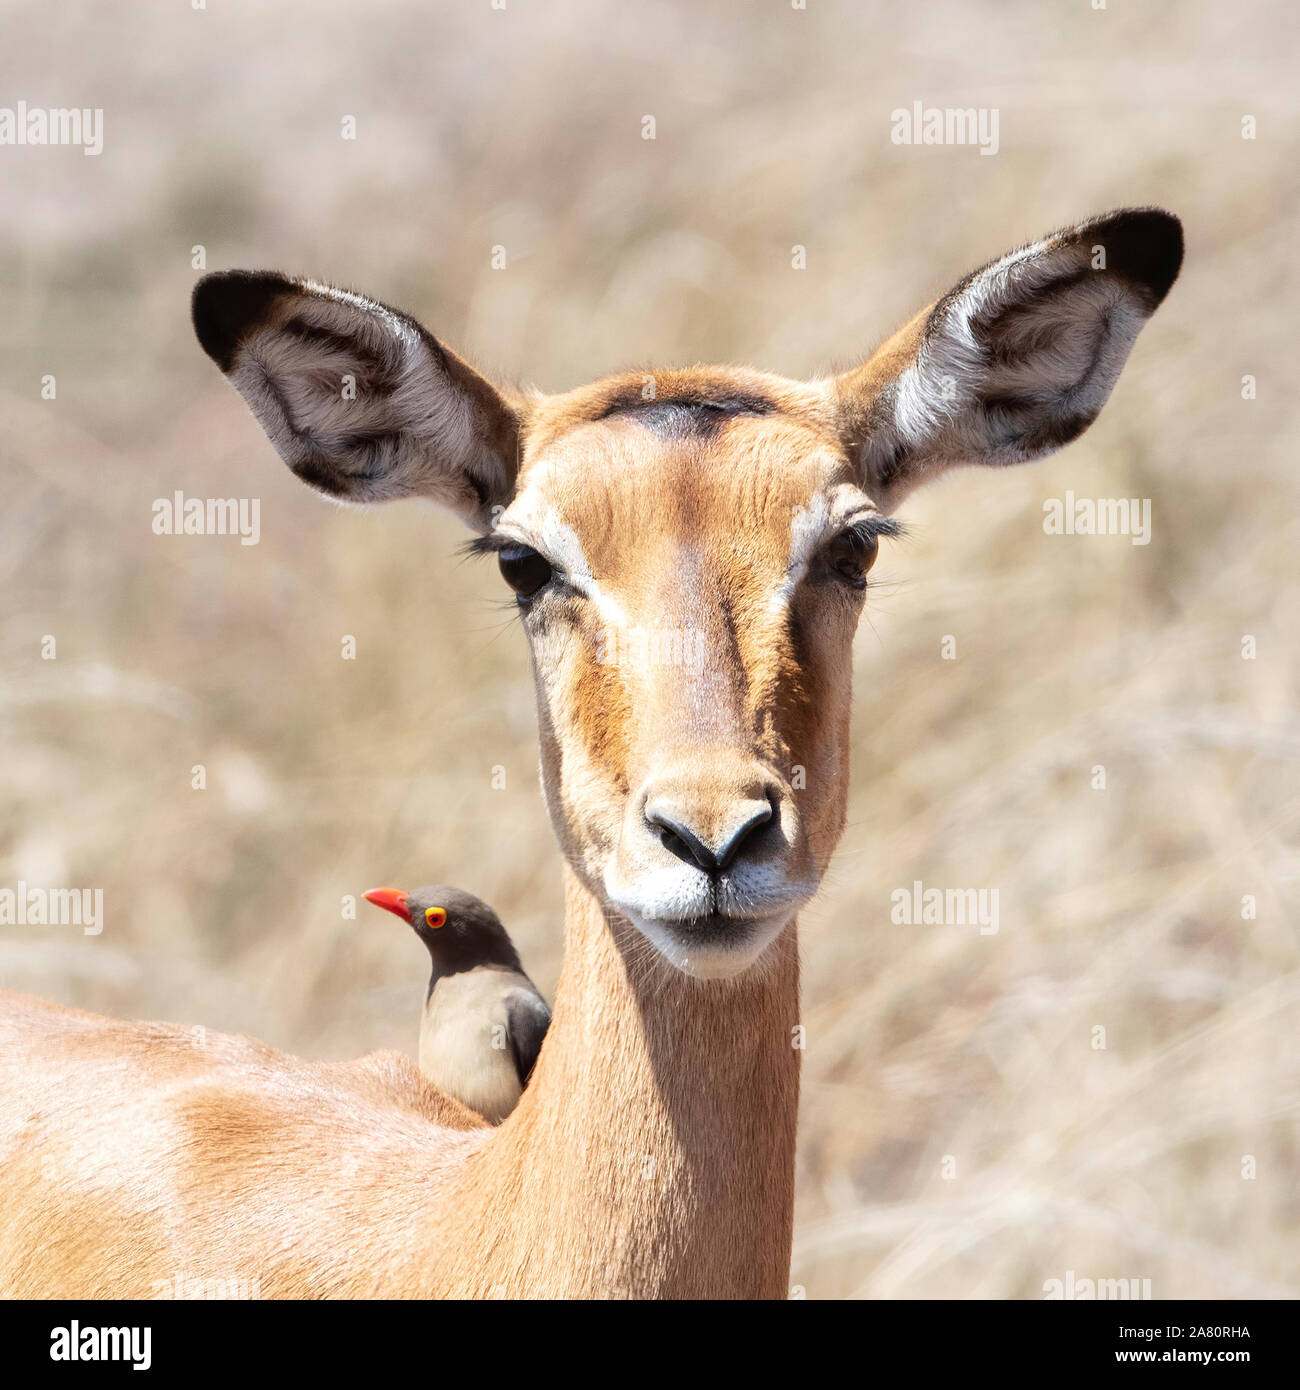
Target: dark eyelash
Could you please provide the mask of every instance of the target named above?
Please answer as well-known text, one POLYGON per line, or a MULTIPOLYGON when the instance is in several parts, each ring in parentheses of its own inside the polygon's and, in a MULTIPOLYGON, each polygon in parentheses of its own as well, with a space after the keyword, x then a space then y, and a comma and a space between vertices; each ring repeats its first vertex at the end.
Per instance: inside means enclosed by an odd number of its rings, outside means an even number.
MULTIPOLYGON (((847 527, 844 534, 853 534, 865 544, 869 544, 882 537, 905 537, 908 533, 904 523, 874 513, 860 518, 847 527)), ((459 548, 464 556, 480 556, 494 554, 521 543, 513 538, 496 533, 471 538, 459 548)))
POLYGON ((876 514, 869 514, 858 519, 849 525, 842 534, 851 534, 868 546, 881 537, 905 537, 908 533, 907 527, 899 521, 876 514))
POLYGON ((474 537, 464 543, 459 549, 464 556, 479 556, 498 553, 509 546, 518 546, 521 542, 495 533, 490 533, 486 535, 474 537))

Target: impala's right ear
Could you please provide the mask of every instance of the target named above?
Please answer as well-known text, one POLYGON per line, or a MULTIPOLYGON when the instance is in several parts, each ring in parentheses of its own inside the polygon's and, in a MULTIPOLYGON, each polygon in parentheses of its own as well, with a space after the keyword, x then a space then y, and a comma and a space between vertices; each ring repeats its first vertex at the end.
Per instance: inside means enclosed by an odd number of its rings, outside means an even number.
POLYGON ((207 276, 196 285, 191 306, 197 339, 244 398, 284 461, 309 485, 338 500, 366 503, 422 494, 448 506, 480 533, 491 529, 494 508, 509 503, 517 472, 520 408, 439 343, 416 320, 357 294, 271 272, 229 271, 207 276))

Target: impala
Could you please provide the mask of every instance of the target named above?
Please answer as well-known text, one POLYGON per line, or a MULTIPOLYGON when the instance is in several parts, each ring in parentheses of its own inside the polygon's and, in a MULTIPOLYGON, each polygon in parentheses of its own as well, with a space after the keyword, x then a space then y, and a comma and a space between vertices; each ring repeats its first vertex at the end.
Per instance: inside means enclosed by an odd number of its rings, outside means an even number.
POLYGON ((565 858, 567 944, 552 1026, 521 1104, 497 1130, 423 1082, 410 1062, 386 1053, 341 1066, 307 1063, 243 1039, 99 1018, 9 995, 2 1026, 0 1288, 12 1294, 142 1295, 178 1277, 255 1279, 263 1295, 785 1296, 788 1288, 799 1067, 797 912, 816 892, 845 821, 852 642, 877 548, 899 529, 891 514, 913 489, 953 465, 1011 465, 1047 454, 1083 432, 1107 400, 1140 328, 1168 292, 1182 261, 1181 227, 1169 213, 1120 210, 1053 234, 980 268, 912 319, 856 369, 808 384, 730 366, 616 376, 555 397, 493 386, 410 317, 356 294, 272 273, 227 272, 203 279, 193 296, 196 332, 298 477, 332 498, 361 503, 429 496, 466 520, 517 596, 537 688, 544 796, 565 858), (601 659, 612 648, 640 653, 636 632, 692 634, 690 661, 601 659))

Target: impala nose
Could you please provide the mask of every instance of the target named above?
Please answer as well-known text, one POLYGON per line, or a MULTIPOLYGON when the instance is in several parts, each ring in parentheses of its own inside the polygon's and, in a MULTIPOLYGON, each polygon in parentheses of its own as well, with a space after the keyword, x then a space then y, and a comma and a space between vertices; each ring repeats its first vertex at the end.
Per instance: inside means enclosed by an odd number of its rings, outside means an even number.
POLYGON ((765 787, 760 795, 730 801, 722 808, 711 807, 708 815, 693 811, 689 801, 680 794, 650 792, 643 815, 667 849, 685 862, 693 862, 707 873, 714 874, 728 868, 759 829, 776 817, 776 794, 765 787))

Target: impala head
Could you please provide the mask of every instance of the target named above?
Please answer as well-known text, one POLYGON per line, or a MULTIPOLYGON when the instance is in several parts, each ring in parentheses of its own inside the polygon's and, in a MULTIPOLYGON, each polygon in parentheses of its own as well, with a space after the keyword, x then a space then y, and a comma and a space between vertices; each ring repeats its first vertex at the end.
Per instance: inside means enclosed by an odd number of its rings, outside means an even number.
POLYGON ((361 296, 268 273, 211 275, 196 288, 193 317, 201 343, 237 386, 293 472, 329 496, 358 503, 427 495, 456 511, 480 536, 474 547, 495 552, 529 638, 539 699, 544 794, 564 851, 580 877, 682 971, 703 976, 731 975, 751 964, 816 890, 844 825, 852 645, 875 552, 899 529, 890 514, 914 487, 953 465, 1018 463, 1045 455, 1082 433, 1107 399, 1139 330, 1172 285, 1183 254, 1180 223, 1160 210, 1126 210, 1059 232, 979 269, 914 318, 856 369, 808 385, 736 368, 697 368, 616 377, 558 396, 523 395, 493 387, 410 318, 361 296))

